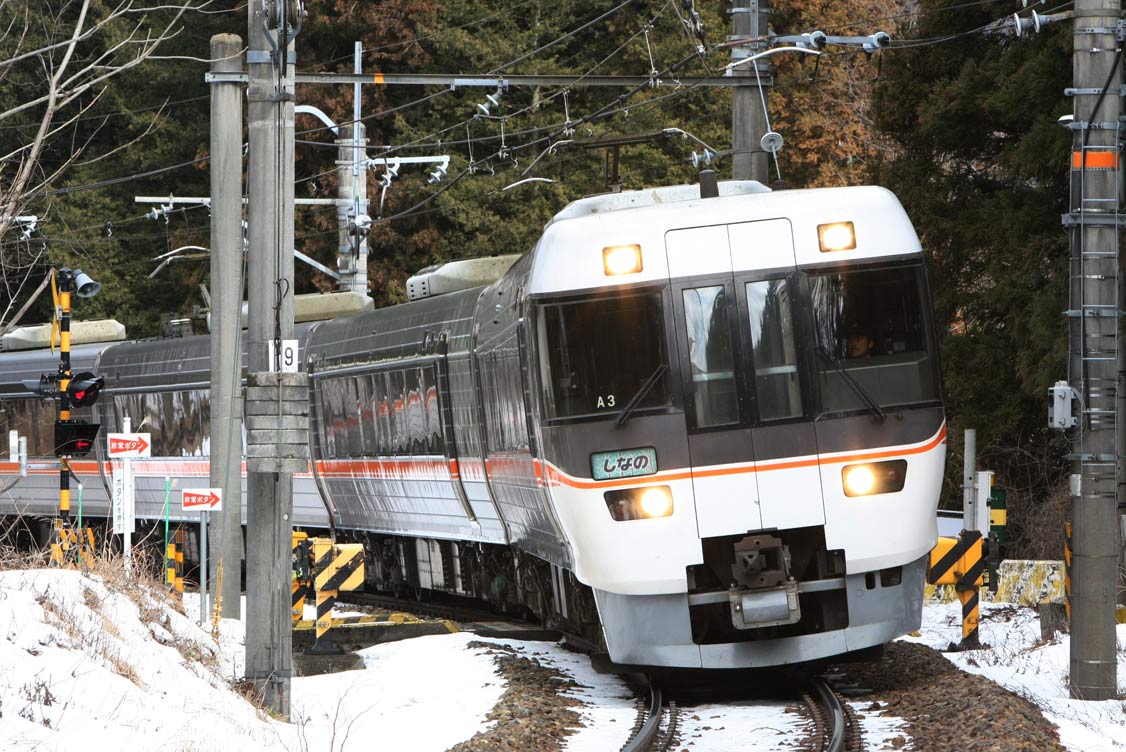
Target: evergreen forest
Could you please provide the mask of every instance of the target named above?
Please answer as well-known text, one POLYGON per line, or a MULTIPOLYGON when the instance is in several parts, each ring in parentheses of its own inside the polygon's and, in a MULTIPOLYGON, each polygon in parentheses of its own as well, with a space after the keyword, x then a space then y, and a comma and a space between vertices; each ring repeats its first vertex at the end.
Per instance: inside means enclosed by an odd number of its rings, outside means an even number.
MULTIPOLYGON (((1048 24, 1038 33, 1014 34, 1011 0, 774 0, 770 27, 775 34, 865 35, 885 30, 894 42, 874 55, 855 47, 829 47, 820 58, 782 53, 771 58, 773 84, 765 93, 772 128, 786 139, 772 172, 786 189, 876 183, 895 191, 914 222, 928 256, 950 434, 943 506, 961 507, 962 429, 976 427, 980 461, 1008 491, 1012 554, 1057 559, 1065 500, 1066 444, 1045 427, 1045 391, 1066 373, 1068 239, 1059 217, 1067 210, 1069 133, 1056 122, 1071 111, 1071 23, 1048 24)), ((351 72, 354 41, 363 42, 363 71, 406 73, 641 75, 661 84, 636 87, 513 87, 499 94, 483 88, 367 85, 361 102, 371 156, 450 155, 448 171, 435 183, 421 166, 404 165, 388 182, 380 165, 367 172, 371 212, 369 292, 379 306, 405 301, 404 279, 423 267, 453 258, 529 251, 547 220, 571 200, 607 189, 605 150, 549 147, 560 140, 649 133, 677 127, 697 138, 663 137, 621 147, 619 173, 623 189, 696 181, 692 157, 703 142, 722 154, 714 165, 722 180, 730 176, 731 96, 728 89, 684 86, 678 77, 716 75, 731 61, 729 3, 711 0, 309 0, 297 44, 298 71, 351 72), (503 188, 528 176, 551 179, 511 188, 503 188)), ((125 324, 131 337, 159 336, 163 320, 198 314, 209 279, 206 254, 186 252, 157 271, 156 257, 189 246, 209 246, 208 208, 177 204, 168 211, 134 202, 136 196, 208 196, 209 93, 204 79, 212 34, 247 34, 246 0, 15 0, 0 4, 0 293, 0 324, 7 324, 53 266, 79 266, 104 284, 103 293, 75 310, 81 318, 113 317, 125 324), (33 228, 15 216, 37 216, 33 228)), ((334 134, 315 118, 299 114, 296 121, 296 196, 333 197, 337 192, 334 134)), ((296 212, 297 249, 329 267, 336 265, 337 221, 334 207, 301 205, 296 212)), ((352 86, 301 84, 296 102, 316 106, 340 123, 352 119, 352 86)), ((296 293, 332 290, 332 279, 298 262, 296 293)), ((48 321, 50 293, 36 297, 21 323, 48 321)))

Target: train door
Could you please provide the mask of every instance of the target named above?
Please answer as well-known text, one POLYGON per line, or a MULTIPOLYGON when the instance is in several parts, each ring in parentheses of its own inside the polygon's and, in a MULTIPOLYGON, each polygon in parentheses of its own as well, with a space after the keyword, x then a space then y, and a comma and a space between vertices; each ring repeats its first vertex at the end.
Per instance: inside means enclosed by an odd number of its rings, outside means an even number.
POLYGON ((738 309, 727 227, 722 225, 673 231, 665 235, 676 323, 677 343, 682 376, 686 423, 698 528, 701 539, 761 529, 762 523, 753 444, 748 420, 749 408, 738 364, 744 361, 743 344, 738 334, 738 309))
POLYGON ((805 335, 811 325, 803 308, 796 301, 809 299, 804 276, 797 274, 790 221, 777 219, 728 225, 728 232, 738 308, 747 387, 753 399, 752 431, 763 529, 783 529, 824 525, 824 511, 809 379, 802 376, 809 371, 803 359, 810 352, 805 335))
POLYGON ((781 219, 672 231, 665 237, 678 324, 677 336, 684 382, 685 407, 700 537, 738 534, 753 530, 819 525, 824 523, 814 430, 808 415, 808 386, 801 376, 801 309, 793 303, 800 293, 789 221, 781 219))

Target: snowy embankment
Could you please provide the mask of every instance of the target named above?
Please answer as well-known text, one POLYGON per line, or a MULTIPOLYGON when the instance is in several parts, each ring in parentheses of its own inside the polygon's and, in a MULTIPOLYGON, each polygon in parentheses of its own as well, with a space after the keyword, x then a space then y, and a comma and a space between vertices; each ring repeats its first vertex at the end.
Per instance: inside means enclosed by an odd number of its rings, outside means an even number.
POLYGON ((441 750, 475 734, 504 688, 489 657, 463 647, 472 635, 452 635, 447 649, 433 650, 424 639, 386 646, 365 659, 374 669, 327 677, 293 679, 293 723, 276 722, 233 689, 242 666, 243 632, 240 621, 223 620, 218 642, 160 592, 124 582, 62 570, 0 571, 0 737, 6 749, 69 750, 190 750, 194 752, 256 750, 336 750, 365 748, 375 738, 401 748, 441 750))
MULTIPOLYGON (((379 744, 421 752, 445 750, 494 725, 488 718, 507 688, 491 655, 468 644, 481 638, 468 634, 435 635, 363 650, 364 670, 292 680, 293 724, 274 720, 236 691, 242 671, 244 635, 242 622, 224 619, 217 641, 161 591, 130 584, 118 575, 98 576, 58 570, 0 571, 0 736, 7 748, 49 750, 190 750, 194 752, 256 750, 360 750, 379 744)), ((990 649, 945 655, 964 670, 981 674, 1035 702, 1059 728, 1063 743, 1074 750, 1126 750, 1126 713, 1122 702, 1080 703, 1067 698, 1068 637, 1042 642, 1035 610, 1007 604, 983 604, 982 638, 990 649)), ((594 674, 587 659, 549 643, 487 641, 509 645, 573 680, 565 692, 582 703, 578 711, 583 727, 564 741, 567 752, 615 749, 625 740, 636 716, 632 694, 617 678, 594 674)), ((801 721, 795 716, 763 714, 763 709, 735 703, 683 709, 681 745, 694 749, 786 749, 801 721)), ((927 605, 920 636, 905 639, 942 649, 960 636, 958 604, 927 605)), ((864 700, 856 702, 870 745, 877 749, 911 746, 910 734, 894 719, 866 709, 864 700)), ((1126 654, 1120 653, 1119 683, 1126 689, 1126 654)), ((185 597, 187 614, 198 614, 198 599, 185 597)), ((1119 643, 1126 642, 1126 627, 1119 627, 1119 643)))
MULTIPOLYGON (((1037 705, 1048 719, 1058 725, 1061 742, 1070 749, 1086 752, 1107 752, 1126 749, 1126 705, 1120 700, 1085 702, 1070 699, 1068 686, 1070 646, 1069 635, 1058 633, 1048 641, 1041 638, 1038 612, 1032 608, 1005 603, 982 603, 981 608, 980 637, 985 649, 943 654, 964 671, 982 675, 1037 705)), ((925 606, 920 636, 902 638, 941 650, 961 639, 961 606, 957 603, 925 606)), ((1118 655, 1118 686, 1120 697, 1126 695, 1126 626, 1117 626, 1118 655)))

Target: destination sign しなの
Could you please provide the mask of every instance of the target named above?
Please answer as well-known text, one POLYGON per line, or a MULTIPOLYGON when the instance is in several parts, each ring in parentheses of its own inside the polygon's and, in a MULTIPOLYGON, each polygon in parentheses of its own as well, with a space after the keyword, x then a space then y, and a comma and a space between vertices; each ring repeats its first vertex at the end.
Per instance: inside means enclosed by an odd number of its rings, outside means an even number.
POLYGON ((592 477, 596 480, 605 480, 619 478, 643 476, 655 474, 658 470, 656 451, 653 447, 645 447, 595 453, 591 455, 592 477))

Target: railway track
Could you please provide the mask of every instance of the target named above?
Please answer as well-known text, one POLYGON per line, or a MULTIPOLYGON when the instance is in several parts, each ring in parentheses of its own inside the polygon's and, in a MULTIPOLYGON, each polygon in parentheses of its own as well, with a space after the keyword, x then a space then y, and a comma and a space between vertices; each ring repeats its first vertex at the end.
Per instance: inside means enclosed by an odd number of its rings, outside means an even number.
POLYGON ((802 699, 813 721, 813 731, 810 741, 809 752, 860 752, 862 748, 858 724, 851 710, 846 703, 841 701, 827 681, 819 677, 812 680, 809 690, 802 693, 802 699))
POLYGON ((532 624, 512 615, 503 614, 492 610, 436 601, 426 601, 360 592, 346 592, 338 599, 338 603, 347 604, 407 613, 438 619, 447 619, 453 621, 470 623, 503 620, 524 624, 532 624))
POLYGON ((648 702, 638 699, 638 719, 630 738, 621 748, 620 752, 667 752, 678 739, 677 734, 679 711, 675 702, 664 703, 661 691, 656 686, 650 686, 648 702))
MULTIPOLYGON (((808 752, 863 752, 859 724, 847 703, 842 702, 827 681, 815 677, 799 695, 812 722, 811 732, 803 745, 808 752)), ((621 748, 621 752, 669 752, 680 741, 678 737, 680 708, 675 700, 667 700, 659 687, 636 677, 630 683, 638 693, 638 715, 630 738, 621 748)), ((416 615, 467 623, 506 621, 534 626, 515 617, 490 610, 449 603, 421 601, 374 594, 351 592, 341 602, 365 607, 412 613, 416 615)))
MULTIPOLYGON (((810 724, 803 725, 804 731, 795 728, 796 736, 785 741, 786 747, 805 752, 863 752, 859 723, 850 707, 840 699, 825 679, 815 678, 797 692, 810 724)), ((692 715, 694 703, 680 708, 676 701, 667 699, 670 694, 682 695, 684 690, 667 687, 663 694, 659 687, 639 683, 636 678, 628 682, 639 694, 636 723, 626 744, 621 747, 621 752, 668 752, 681 749, 680 728, 680 714, 684 709, 692 715)), ((764 739, 748 738, 745 745, 748 750, 761 750, 764 739)), ((722 749, 734 749, 731 738, 727 737, 722 749)), ((701 749, 708 749, 708 737, 697 742, 701 749)), ((777 698, 766 698, 769 705, 778 705, 777 698)), ((721 693, 729 692, 731 688, 725 688, 721 693)), ((731 700, 719 700, 721 705, 731 700)), ((711 704, 711 713, 717 709, 711 704)))

